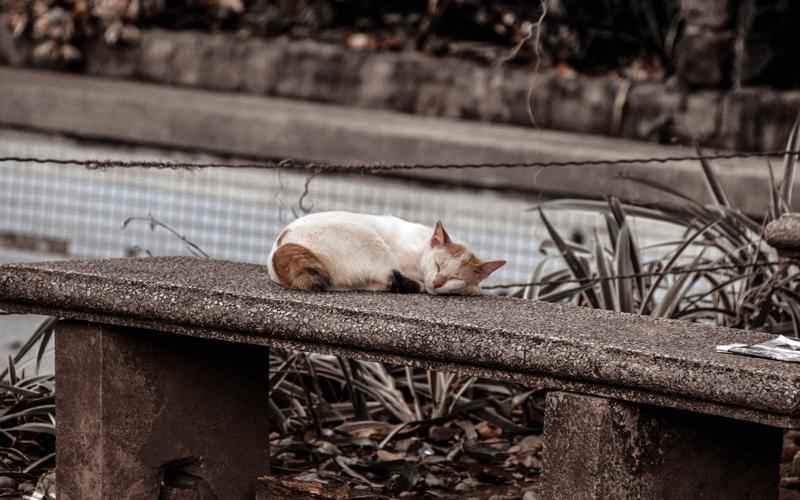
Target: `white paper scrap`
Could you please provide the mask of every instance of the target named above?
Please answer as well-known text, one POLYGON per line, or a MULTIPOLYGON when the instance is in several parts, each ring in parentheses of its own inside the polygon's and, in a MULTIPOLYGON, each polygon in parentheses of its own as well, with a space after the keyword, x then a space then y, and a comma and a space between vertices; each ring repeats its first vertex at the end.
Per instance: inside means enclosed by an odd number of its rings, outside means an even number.
POLYGON ((716 352, 752 356, 777 360, 791 362, 800 362, 800 340, 793 339, 783 336, 780 336, 764 342, 750 345, 741 343, 716 346, 716 352))

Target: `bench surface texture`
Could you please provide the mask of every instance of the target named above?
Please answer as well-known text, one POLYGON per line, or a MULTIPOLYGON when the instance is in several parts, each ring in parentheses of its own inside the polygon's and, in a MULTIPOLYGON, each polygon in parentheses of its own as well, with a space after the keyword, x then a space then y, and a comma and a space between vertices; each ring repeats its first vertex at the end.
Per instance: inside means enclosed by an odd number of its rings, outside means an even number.
POLYGON ((265 266, 186 257, 160 257, 0 265, 0 307, 7 312, 42 314, 248 344, 265 345, 344 355, 356 358, 451 370, 513 381, 544 390, 571 391, 752 421, 780 427, 796 427, 800 420, 800 365, 718 353, 715 345, 739 342, 748 343, 766 340, 769 335, 663 319, 501 297, 442 297, 380 293, 313 293, 285 290, 271 283, 265 266))

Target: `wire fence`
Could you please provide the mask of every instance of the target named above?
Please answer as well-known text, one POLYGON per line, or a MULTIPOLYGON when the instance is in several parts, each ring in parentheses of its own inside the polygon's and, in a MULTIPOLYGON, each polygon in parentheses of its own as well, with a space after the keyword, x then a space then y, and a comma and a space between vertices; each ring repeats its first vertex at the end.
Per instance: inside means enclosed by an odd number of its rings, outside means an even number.
MULTIPOLYGON (((6 131, 0 144, 0 260, 130 256, 143 254, 170 255, 189 253, 184 242, 158 227, 152 230, 146 219, 151 216, 173 228, 213 257, 263 264, 274 237, 286 223, 308 211, 343 210, 393 215, 430 225, 441 218, 451 234, 468 243, 483 259, 504 259, 510 262, 485 284, 490 287, 528 281, 530 271, 543 258, 538 249, 547 236, 537 214, 527 210, 538 200, 498 193, 367 175, 354 177, 342 173, 373 173, 386 170, 416 168, 457 168, 453 165, 336 165, 292 160, 252 163, 220 160, 205 156, 84 144, 31 134, 6 131), (124 220, 134 218, 123 230, 124 220)), ((551 211, 549 218, 564 234, 587 240, 595 231, 606 232, 602 219, 596 213, 551 211)), ((616 162, 535 162, 523 164, 491 164, 459 165, 458 168, 512 167, 545 168, 598 164, 697 161, 700 156, 623 160, 616 162)), ((649 222, 633 228, 643 244, 677 236, 680 228, 649 222)), ((706 159, 760 156, 780 156, 797 152, 777 152, 702 155, 706 159)))
POLYGON ((589 160, 476 163, 387 164, 381 163, 329 163, 296 159, 269 160, 257 162, 222 162, 100 159, 94 158, 85 159, 24 156, 0 156, 0 163, 61 165, 66 166, 80 166, 94 170, 119 168, 182 169, 189 170, 211 168, 241 168, 271 170, 305 170, 317 173, 372 173, 409 170, 537 168, 541 169, 548 168, 634 165, 647 164, 660 164, 666 166, 674 163, 755 158, 788 157, 800 157, 800 151, 790 150, 777 150, 762 152, 703 153, 698 150, 698 155, 692 155, 589 160))

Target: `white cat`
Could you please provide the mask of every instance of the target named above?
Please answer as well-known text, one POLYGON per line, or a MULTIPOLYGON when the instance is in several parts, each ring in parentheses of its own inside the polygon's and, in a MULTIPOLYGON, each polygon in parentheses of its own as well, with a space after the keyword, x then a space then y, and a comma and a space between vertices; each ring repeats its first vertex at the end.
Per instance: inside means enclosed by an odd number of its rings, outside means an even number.
POLYGON ((503 260, 483 262, 462 244, 452 241, 439 221, 433 229, 392 216, 379 216, 338 211, 309 214, 294 221, 281 231, 271 250, 268 260, 269 273, 272 280, 284 287, 307 290, 360 290, 439 294, 480 295, 479 283, 504 264, 503 260))

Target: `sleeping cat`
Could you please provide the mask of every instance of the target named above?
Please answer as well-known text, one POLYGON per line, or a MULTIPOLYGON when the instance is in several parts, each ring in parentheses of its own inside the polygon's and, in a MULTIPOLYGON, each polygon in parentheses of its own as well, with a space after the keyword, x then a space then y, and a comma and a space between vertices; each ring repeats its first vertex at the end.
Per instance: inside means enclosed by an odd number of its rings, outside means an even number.
POLYGON ((304 216, 294 221, 281 231, 271 250, 268 260, 269 275, 273 281, 287 288, 318 291, 329 290, 346 290, 391 291, 405 293, 424 292, 432 294, 480 295, 479 283, 506 263, 502 260, 483 262, 463 245, 451 240, 440 221, 432 228, 391 216, 379 216, 346 212, 322 212, 304 216))

